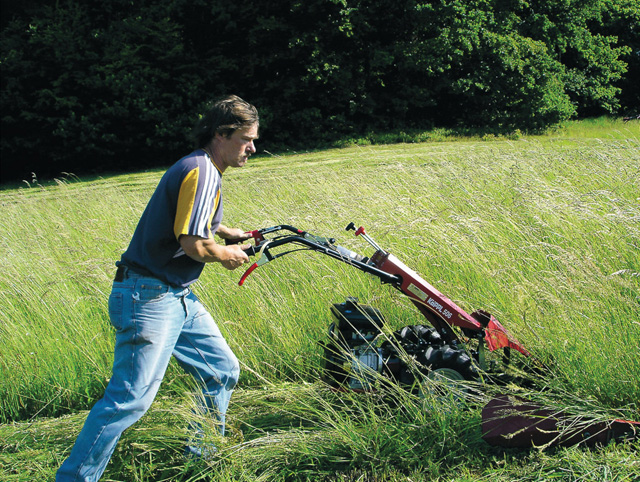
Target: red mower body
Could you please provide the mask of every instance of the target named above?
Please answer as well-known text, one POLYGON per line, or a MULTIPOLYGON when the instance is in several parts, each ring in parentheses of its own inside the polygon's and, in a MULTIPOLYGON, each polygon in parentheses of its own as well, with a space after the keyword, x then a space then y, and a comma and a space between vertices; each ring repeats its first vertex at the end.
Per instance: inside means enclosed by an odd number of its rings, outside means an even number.
POLYGON ((458 340, 457 336, 450 326, 456 326, 460 328, 466 333, 484 333, 484 338, 490 351, 502 348, 514 348, 527 357, 531 354, 514 338, 505 329, 494 316, 482 311, 477 311, 471 316, 446 296, 391 254, 378 250, 371 258, 370 263, 381 271, 397 276, 400 280, 396 288, 406 295, 431 324, 449 341, 458 340))

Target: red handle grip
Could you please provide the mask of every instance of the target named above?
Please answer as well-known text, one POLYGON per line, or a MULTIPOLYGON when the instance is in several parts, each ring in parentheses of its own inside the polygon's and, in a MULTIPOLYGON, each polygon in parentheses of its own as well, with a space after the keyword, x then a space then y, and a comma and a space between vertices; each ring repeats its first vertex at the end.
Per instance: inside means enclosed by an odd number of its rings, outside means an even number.
POLYGON ((240 285, 238 286, 242 286, 246 279, 258 266, 257 262, 256 262, 252 264, 243 275, 240 280, 238 284, 240 285))

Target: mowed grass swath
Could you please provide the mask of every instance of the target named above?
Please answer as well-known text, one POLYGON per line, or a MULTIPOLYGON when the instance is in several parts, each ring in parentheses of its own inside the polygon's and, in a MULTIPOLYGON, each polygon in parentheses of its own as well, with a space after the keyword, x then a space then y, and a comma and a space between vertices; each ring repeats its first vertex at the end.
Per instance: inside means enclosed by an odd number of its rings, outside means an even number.
MULTIPOLYGON (((529 393, 555 406, 598 417, 640 418, 640 135, 638 127, 624 124, 595 139, 558 137, 375 146, 363 144, 329 151, 253 159, 248 167, 225 174, 225 224, 251 229, 286 223, 317 234, 336 237, 341 244, 367 255, 368 246, 343 229, 351 221, 364 226, 372 237, 466 310, 482 308, 491 312, 538 358, 550 365, 546 394, 529 393)), ((392 329, 423 322, 415 309, 402 296, 365 274, 317 254, 300 252, 260 267, 241 288, 236 285, 242 273, 210 265, 194 289, 215 316, 244 367, 241 382, 230 411, 230 437, 220 442, 222 456, 211 465, 183 462, 178 453, 189 415, 190 381, 172 364, 153 410, 125 436, 105 476, 117 480, 355 480, 427 480, 440 476, 445 480, 537 480, 535 474, 554 474, 561 466, 568 479, 604 474, 602 480, 630 480, 639 471, 637 445, 615 446, 591 454, 575 448, 550 453, 497 455, 479 440, 479 407, 439 401, 442 411, 392 386, 372 395, 331 393, 318 382, 322 366, 321 346, 330 320, 329 306, 353 295, 381 310, 392 329)), ((126 247, 138 218, 163 171, 84 181, 73 180, 0 192, 0 221, 3 234, 0 283, 0 404, 3 480, 46 480, 71 447, 86 410, 100 397, 110 375, 113 340, 106 304, 115 262, 126 247)))

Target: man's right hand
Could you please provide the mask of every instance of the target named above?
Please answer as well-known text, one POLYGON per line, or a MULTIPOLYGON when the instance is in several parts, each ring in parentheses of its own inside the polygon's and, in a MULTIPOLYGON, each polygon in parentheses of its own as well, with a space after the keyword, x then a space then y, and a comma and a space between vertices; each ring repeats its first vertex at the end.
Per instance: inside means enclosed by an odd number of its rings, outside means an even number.
POLYGON ((243 245, 235 245, 219 246, 224 248, 226 252, 225 255, 225 259, 221 259, 220 262, 222 266, 229 270, 233 270, 241 266, 245 263, 249 263, 249 258, 245 251, 251 246, 248 244, 243 245))

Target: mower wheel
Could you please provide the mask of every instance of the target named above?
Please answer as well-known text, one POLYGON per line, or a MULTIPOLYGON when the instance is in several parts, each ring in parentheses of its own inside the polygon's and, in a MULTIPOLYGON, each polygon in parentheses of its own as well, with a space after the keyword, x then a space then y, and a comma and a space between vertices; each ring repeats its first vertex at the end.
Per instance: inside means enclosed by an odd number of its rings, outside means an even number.
POLYGON ((459 372, 450 368, 438 368, 427 372, 419 385, 418 390, 419 395, 429 404, 431 408, 441 410, 447 406, 446 400, 450 400, 457 404, 463 401, 469 392, 469 388, 463 375, 459 372))
MULTIPOLYGON (((420 395, 432 401, 434 395, 436 400, 449 399, 460 401, 473 389, 465 382, 477 379, 477 373, 471 358, 465 350, 445 345, 436 347, 430 346, 416 358, 422 366, 421 372, 425 375, 418 385, 420 395)), ((438 401, 438 406, 442 405, 438 401)))
POLYGON ((394 333, 395 336, 402 345, 411 344, 419 345, 420 344, 429 344, 429 345, 442 343, 442 338, 435 328, 423 325, 410 325, 412 326, 407 326, 394 333))
POLYGON ((433 379, 440 379, 445 378, 454 382, 471 381, 477 379, 477 372, 471 357, 467 354, 465 350, 452 347, 445 344, 443 345, 430 345, 423 347, 414 355, 417 366, 410 366, 404 365, 399 371, 397 378, 403 385, 416 387, 417 380, 416 371, 418 371, 428 378, 433 379))
POLYGON ((472 362, 472 359, 465 350, 452 347, 449 345, 442 345, 440 346, 430 346, 418 355, 417 361, 430 372, 436 372, 441 371, 448 374, 447 378, 453 378, 451 371, 457 372, 463 380, 473 380, 477 378, 477 371, 472 362))

